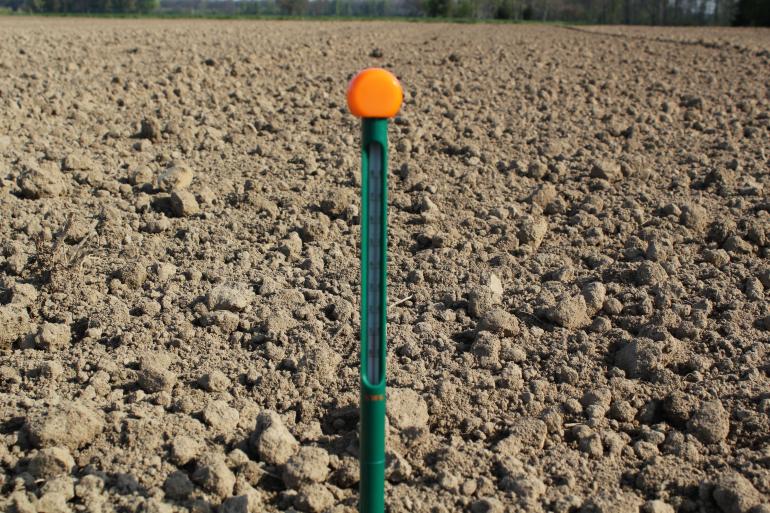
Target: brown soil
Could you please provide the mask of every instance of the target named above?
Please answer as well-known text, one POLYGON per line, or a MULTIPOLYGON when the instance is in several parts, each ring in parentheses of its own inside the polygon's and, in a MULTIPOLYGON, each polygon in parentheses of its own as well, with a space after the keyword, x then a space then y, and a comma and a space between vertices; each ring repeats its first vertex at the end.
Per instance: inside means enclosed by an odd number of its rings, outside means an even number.
POLYGON ((309 511, 354 512, 357 494, 358 298, 358 122, 346 112, 345 83, 357 69, 376 64, 394 70, 407 90, 402 115, 391 124, 388 501, 391 512, 538 511, 597 513, 767 513, 770 509, 770 120, 768 31, 378 23, 148 21, 0 18, 0 479, 3 511, 309 511))

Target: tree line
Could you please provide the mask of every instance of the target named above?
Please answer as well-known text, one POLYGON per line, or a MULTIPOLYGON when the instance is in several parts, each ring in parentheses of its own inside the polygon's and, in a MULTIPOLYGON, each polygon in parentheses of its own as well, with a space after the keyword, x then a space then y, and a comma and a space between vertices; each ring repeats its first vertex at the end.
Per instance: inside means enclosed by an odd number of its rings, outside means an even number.
POLYGON ((150 13, 156 11, 160 8, 160 0, 0 0, 0 7, 5 7, 15 11, 38 13, 92 13, 96 14, 105 13, 150 13))
POLYGON ((74 13, 148 13, 155 12, 200 14, 316 16, 377 17, 424 17, 558 21, 604 24, 685 25, 759 25, 770 26, 770 0, 163 0, 162 5, 160 0, 0 0, 0 7, 31 12, 74 13))

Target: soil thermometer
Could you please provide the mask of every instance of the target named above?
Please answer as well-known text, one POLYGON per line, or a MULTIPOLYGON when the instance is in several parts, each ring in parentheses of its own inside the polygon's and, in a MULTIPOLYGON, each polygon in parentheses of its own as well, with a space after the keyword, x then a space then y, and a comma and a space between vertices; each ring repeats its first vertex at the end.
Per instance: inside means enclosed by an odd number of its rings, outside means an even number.
POLYGON ((396 115, 402 103, 403 91, 396 77, 382 68, 369 68, 358 73, 350 82, 347 93, 347 100, 350 111, 356 116, 362 118, 361 145, 362 168, 361 227, 361 294, 360 445, 360 486, 359 513, 384 513, 385 437, 385 393, 386 389, 385 368, 386 345, 387 273, 387 174, 388 152, 387 139, 388 119, 396 115))

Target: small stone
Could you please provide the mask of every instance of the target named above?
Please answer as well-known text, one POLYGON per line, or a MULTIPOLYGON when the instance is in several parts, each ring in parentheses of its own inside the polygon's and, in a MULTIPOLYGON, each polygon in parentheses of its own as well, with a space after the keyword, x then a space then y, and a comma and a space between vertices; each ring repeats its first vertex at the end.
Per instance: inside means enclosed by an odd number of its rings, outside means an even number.
POLYGON ((388 407, 387 412, 391 425, 400 430, 414 428, 420 429, 427 427, 429 418, 427 402, 413 389, 401 388, 393 388, 388 391, 388 407))
POLYGON ((720 476, 714 484, 712 495, 715 502, 724 513, 747 513, 755 507, 761 504, 763 500, 762 494, 757 490, 751 482, 739 473, 732 471, 728 472, 720 476))
POLYGON ((207 303, 209 308, 213 310, 228 310, 238 312, 245 310, 251 303, 254 297, 254 293, 250 290, 238 288, 228 285, 219 285, 210 292, 207 297, 207 303))
POLYGON ((611 160, 603 159, 597 159, 592 162, 592 167, 589 175, 593 178, 598 178, 610 181, 615 181, 623 178, 623 176, 620 164, 611 160))
POLYGON ((20 306, 15 304, 9 304, 0 306, 0 326, 3 326, 0 330, 0 349, 9 349, 19 339, 27 335, 30 329, 30 319, 26 308, 20 306))
POLYGON ((67 192, 67 178, 60 170, 58 165, 52 162, 45 162, 41 164, 25 167, 17 179, 17 183, 24 198, 35 199, 60 196, 67 192))
POLYGON ((194 215, 200 212, 200 208, 196 198, 192 193, 186 190, 175 190, 171 192, 170 201, 171 212, 178 217, 185 217, 194 215))
POLYGON ((142 363, 141 369, 138 374, 138 384, 141 389, 148 393, 155 393, 163 391, 171 391, 177 381, 177 376, 172 372, 166 368, 163 362, 155 361, 151 358, 146 358, 142 363))
POLYGON ((330 460, 328 452, 322 448, 306 446, 308 447, 301 447, 298 452, 289 458, 284 468, 283 477, 284 484, 289 488, 299 489, 304 484, 322 482, 326 480, 329 474, 329 464, 330 460))
POLYGON ((69 451, 66 447, 48 447, 40 450, 30 461, 28 469, 31 474, 37 478, 42 479, 50 479, 62 475, 68 475, 75 466, 75 462, 69 451))
POLYGON ((193 175, 193 171, 186 164, 180 163, 175 163, 164 170, 159 176, 157 182, 157 187, 163 192, 171 192, 174 190, 179 190, 186 189, 192 183, 193 175))
POLYGON ((35 342, 39 347, 49 351, 55 351, 67 348, 71 341, 71 331, 69 325, 64 324, 44 322, 40 327, 35 338, 35 342))
POLYGON ((584 327, 590 323, 590 318, 588 317, 586 301, 581 294, 580 296, 570 296, 562 298, 556 305, 546 310, 545 314, 548 320, 560 326, 572 330, 584 327))
POLYGON ((252 446, 257 452, 261 460, 270 465, 284 465, 289 459, 297 450, 299 445, 296 439, 288 430, 283 423, 280 416, 276 412, 269 410, 265 410, 260 413, 257 418, 255 431, 252 435, 250 441, 252 446))
POLYGON ((490 273, 486 280, 486 285, 493 294, 498 297, 502 296, 504 292, 504 288, 500 279, 496 274, 490 273))
POLYGON ((236 480, 235 476, 226 464, 224 456, 220 455, 207 455, 199 463, 193 475, 193 480, 201 486, 206 491, 224 499, 232 495, 236 480))
POLYGON ((704 402, 694 411, 687 424, 688 430, 698 438, 703 444, 712 444, 721 442, 725 440, 729 432, 730 426, 729 415, 720 401, 717 399, 704 402))
POLYGON ((309 485, 304 486, 296 497, 294 503, 295 507, 302 511, 310 513, 321 513, 332 507, 335 502, 334 495, 323 485, 318 483, 314 483, 309 485))
POLYGON ((180 435, 175 438, 171 443, 171 458, 172 462, 179 466, 184 466, 197 457, 202 448, 202 444, 191 437, 180 435))
POLYGON ((202 376, 198 381, 200 387, 209 392, 222 392, 226 390, 231 386, 231 382, 225 374, 218 370, 215 370, 202 376))
POLYGON ((163 488, 166 496, 174 500, 183 500, 189 497, 189 495, 194 491, 194 485, 185 472, 177 470, 168 475, 164 483, 163 488))
POLYGON ((88 443, 92 443, 94 439, 102 430, 104 426, 104 422, 100 414, 81 403, 66 401, 57 405, 35 410, 27 416, 24 428, 32 445, 39 448, 62 446, 74 450, 88 443))
POLYGON ((224 401, 220 400, 215 400, 208 403, 202 413, 203 420, 210 426, 220 432, 227 433, 235 429, 239 421, 240 417, 238 410, 231 407, 224 401))

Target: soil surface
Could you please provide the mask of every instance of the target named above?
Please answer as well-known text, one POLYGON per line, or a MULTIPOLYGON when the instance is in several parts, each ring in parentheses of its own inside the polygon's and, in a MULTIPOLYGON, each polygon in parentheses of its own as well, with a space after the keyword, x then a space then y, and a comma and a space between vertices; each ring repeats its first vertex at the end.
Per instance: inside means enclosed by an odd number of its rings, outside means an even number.
POLYGON ((154 21, 0 18, 0 509, 21 512, 355 512, 357 498, 359 239, 359 122, 346 112, 346 81, 359 69, 376 64, 394 70, 406 89, 402 114, 391 123, 387 499, 390 512, 769 513, 770 507, 770 31, 760 30, 362 23, 154 21))

